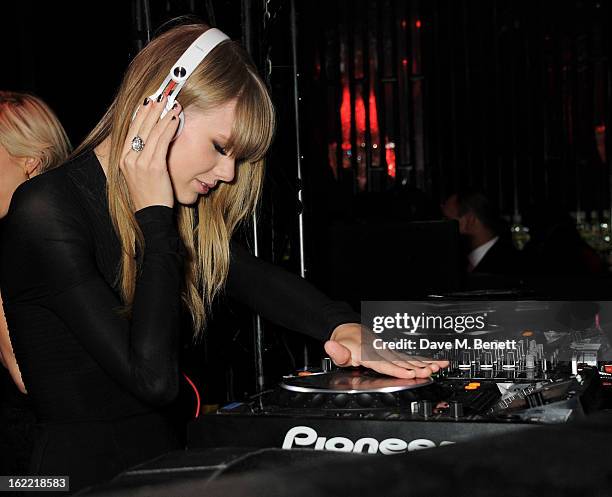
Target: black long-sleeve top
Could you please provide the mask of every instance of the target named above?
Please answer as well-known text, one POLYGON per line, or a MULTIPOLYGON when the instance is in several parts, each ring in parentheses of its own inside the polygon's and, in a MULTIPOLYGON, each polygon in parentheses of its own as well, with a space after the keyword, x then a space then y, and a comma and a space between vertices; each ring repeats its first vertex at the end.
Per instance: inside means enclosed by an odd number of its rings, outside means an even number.
MULTIPOLYGON (((163 206, 151 206, 136 212, 136 219, 144 234, 145 244, 130 319, 120 313, 118 275, 121 249, 108 212, 105 175, 95 155, 89 152, 20 186, 13 197, 9 213, 3 222, 0 262, 0 282, 6 316, 15 353, 29 394, 41 421, 110 419, 148 411, 172 401, 178 393, 178 358, 180 321, 182 314, 180 294, 183 274, 179 237, 173 210, 163 206)), ((233 242, 226 292, 279 325, 322 339, 326 339, 335 327, 345 322, 358 322, 359 318, 346 304, 332 301, 299 277, 251 256, 246 249, 233 242)))

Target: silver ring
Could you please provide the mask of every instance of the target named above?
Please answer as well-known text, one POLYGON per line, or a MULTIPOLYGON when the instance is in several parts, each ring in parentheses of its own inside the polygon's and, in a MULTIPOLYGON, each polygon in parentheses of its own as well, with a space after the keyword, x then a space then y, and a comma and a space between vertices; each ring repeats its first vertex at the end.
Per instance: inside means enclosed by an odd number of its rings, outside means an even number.
POLYGON ((135 136, 132 141, 131 144, 131 149, 135 151, 136 152, 141 152, 144 148, 145 144, 141 137, 137 136, 135 136))

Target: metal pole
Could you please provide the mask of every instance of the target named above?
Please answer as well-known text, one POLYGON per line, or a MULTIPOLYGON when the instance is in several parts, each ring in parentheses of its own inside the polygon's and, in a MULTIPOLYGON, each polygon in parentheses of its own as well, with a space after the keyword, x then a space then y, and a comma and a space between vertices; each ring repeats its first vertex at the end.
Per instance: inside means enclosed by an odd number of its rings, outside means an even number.
POLYGON ((143 0, 144 19, 145 23, 146 37, 147 43, 150 42, 151 38, 151 17, 149 0, 143 0))
MULTIPOLYGON (((212 0, 205 0, 205 6, 208 16, 208 20, 211 27, 215 27, 216 25, 216 19, 213 5, 212 0)), ((245 2, 244 0, 240 3, 242 3, 243 11, 244 13, 244 8, 245 2)), ((192 12, 194 11, 194 7, 192 7, 192 12)), ((249 11, 250 13, 250 8, 249 11)))
POLYGON ((144 46, 144 45, 150 41, 151 27, 150 5, 148 0, 135 0, 133 4, 133 10, 134 20, 136 27, 136 37, 134 41, 136 52, 139 52, 144 46))
MULTIPOLYGON (((304 212, 302 190, 303 185, 302 170, 302 158, 300 144, 300 140, 298 79, 299 75, 298 71, 297 48, 297 28, 296 19, 295 0, 291 0, 290 18, 291 34, 291 42, 294 96, 294 108, 296 151, 297 187, 298 203, 299 210, 298 215, 299 254, 300 272, 302 278, 306 277, 305 259, 304 250, 304 225, 303 214, 304 212)), ((304 368, 308 367, 309 358, 307 345, 305 343, 303 351, 304 368)))
POLYGON ((300 144, 299 107, 298 83, 297 42, 297 34, 295 0, 291 0, 291 12, 290 16, 291 30, 291 40, 293 71, 294 99, 294 107, 296 150, 297 184, 298 203, 300 210, 298 215, 299 241, 300 274, 304 279, 306 276, 304 250, 304 234, 302 184, 302 158, 300 144))
MULTIPOLYGON (((264 345, 262 320, 260 314, 254 314, 253 318, 254 334, 254 362, 256 381, 256 393, 262 393, 264 389, 264 376, 263 357, 264 345)), ((242 42, 243 46, 249 54, 253 54, 251 2, 250 0, 241 0, 242 42)), ((253 213, 252 220, 253 254, 258 258, 260 254, 259 247, 258 219, 256 213, 253 213)), ((214 24, 214 13, 211 3, 207 2, 207 8, 210 22, 214 24)))
MULTIPOLYGON (((263 325, 261 317, 259 314, 254 314, 255 344, 255 362, 256 384, 256 392, 260 393, 264 391, 264 378, 263 355, 264 350, 263 329, 263 325)), ((252 217, 253 235, 253 252, 255 257, 259 257, 259 239, 257 226, 257 216, 254 212, 252 217)))

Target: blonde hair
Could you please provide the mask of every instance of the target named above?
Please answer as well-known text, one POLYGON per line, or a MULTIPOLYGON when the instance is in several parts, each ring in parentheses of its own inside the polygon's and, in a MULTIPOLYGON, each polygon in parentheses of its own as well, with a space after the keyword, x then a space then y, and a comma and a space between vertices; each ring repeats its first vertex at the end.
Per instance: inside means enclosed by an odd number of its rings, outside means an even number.
MULTIPOLYGON (((183 108, 193 107, 203 112, 236 99, 235 120, 226 148, 236 160, 236 174, 231 184, 221 183, 206 196, 200 196, 195 206, 178 206, 177 211, 177 222, 180 235, 187 252, 183 300, 190 312, 194 326, 194 339, 203 330, 214 299, 224 286, 228 272, 230 259, 229 244, 232 235, 239 224, 255 210, 263 183, 263 160, 274 134, 275 116, 273 105, 265 85, 258 75, 248 55, 237 43, 228 40, 221 43, 203 60, 186 82, 178 98, 183 108)), ((133 301, 138 268, 135 258, 136 249, 142 253, 144 239, 135 218, 126 182, 119 168, 122 147, 126 139, 132 115, 145 98, 156 91, 173 65, 192 42, 209 28, 202 24, 190 24, 172 28, 151 41, 131 62, 116 96, 106 114, 78 148, 73 155, 92 149, 109 136, 111 144, 107 177, 107 191, 110 215, 122 247, 121 271, 118 276, 123 300, 128 311, 133 301)))
POLYGON ((38 172, 40 173, 59 165, 67 159, 71 149, 70 141, 58 119, 51 109, 40 99, 31 94, 7 91, 0 91, 0 143, 12 157, 32 157, 39 160, 38 172))

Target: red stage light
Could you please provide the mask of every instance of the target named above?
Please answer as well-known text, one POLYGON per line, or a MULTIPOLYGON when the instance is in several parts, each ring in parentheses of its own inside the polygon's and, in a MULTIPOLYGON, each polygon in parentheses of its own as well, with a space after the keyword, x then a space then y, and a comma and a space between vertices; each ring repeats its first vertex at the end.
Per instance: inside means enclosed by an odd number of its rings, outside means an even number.
POLYGON ((395 146, 394 142, 389 142, 388 138, 387 136, 386 140, 385 149, 385 157, 387 165, 387 171, 388 175, 392 178, 396 178, 396 165, 395 146))
POLYGON ((364 135, 366 126, 366 121, 365 106, 363 96, 360 91, 357 92, 357 96, 355 104, 355 119, 358 137, 358 141, 364 141, 360 137, 364 135))
POLYGON ((370 88, 369 101, 370 129, 371 135, 371 139, 373 147, 376 148, 378 147, 379 137, 379 129, 377 115, 377 105, 376 98, 373 86, 370 88))
POLYGON ((340 111, 342 134, 342 142, 341 147, 343 151, 342 158, 342 167, 346 169, 351 167, 351 162, 350 158, 351 154, 351 144, 350 139, 351 119, 350 92, 348 82, 344 80, 340 111))

